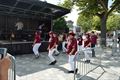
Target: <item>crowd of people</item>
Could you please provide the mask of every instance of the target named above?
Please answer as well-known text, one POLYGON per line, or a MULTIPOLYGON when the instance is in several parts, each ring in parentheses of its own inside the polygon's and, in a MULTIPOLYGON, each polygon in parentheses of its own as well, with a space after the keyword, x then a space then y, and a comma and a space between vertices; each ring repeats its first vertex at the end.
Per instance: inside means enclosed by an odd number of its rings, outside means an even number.
MULTIPOLYGON (((89 53, 92 53, 92 57, 96 57, 95 53, 94 48, 97 43, 97 35, 95 35, 93 31, 90 33, 86 33, 82 35, 79 35, 76 39, 76 34, 72 31, 71 31, 67 34, 63 34, 62 45, 62 50, 64 54, 65 52, 68 56, 68 62, 70 66, 69 71, 68 69, 68 73, 77 73, 77 69, 75 69, 75 64, 73 63, 77 60, 75 59, 78 53, 82 51, 84 52, 85 58, 85 60, 86 58, 85 63, 90 63, 90 57, 89 53)), ((49 44, 47 49, 48 51, 48 56, 50 60, 49 66, 50 65, 55 65, 57 62, 56 58, 55 60, 53 53, 54 55, 54 52, 57 57, 60 53, 57 48, 58 48, 58 45, 59 41, 58 37, 56 33, 52 31, 50 31, 49 34, 49 44)), ((33 51, 37 59, 38 57, 39 59, 40 53, 39 55, 39 50, 38 50, 41 44, 41 35, 40 37, 41 32, 37 31, 36 30, 35 37, 33 45, 33 51)))

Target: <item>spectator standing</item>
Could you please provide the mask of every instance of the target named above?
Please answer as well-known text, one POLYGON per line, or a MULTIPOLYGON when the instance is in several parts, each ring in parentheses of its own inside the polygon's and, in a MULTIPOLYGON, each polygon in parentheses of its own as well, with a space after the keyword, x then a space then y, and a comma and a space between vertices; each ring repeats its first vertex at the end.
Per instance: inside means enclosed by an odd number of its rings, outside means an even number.
POLYGON ((119 49, 119 53, 120 51, 120 34, 118 34, 118 39, 119 49))
POLYGON ((78 51, 79 53, 82 49, 83 40, 81 35, 80 34, 77 40, 78 47, 78 51))
POLYGON ((93 30, 91 33, 91 43, 92 53, 92 57, 97 57, 95 55, 95 51, 94 50, 95 46, 97 43, 97 34, 96 36, 93 30))

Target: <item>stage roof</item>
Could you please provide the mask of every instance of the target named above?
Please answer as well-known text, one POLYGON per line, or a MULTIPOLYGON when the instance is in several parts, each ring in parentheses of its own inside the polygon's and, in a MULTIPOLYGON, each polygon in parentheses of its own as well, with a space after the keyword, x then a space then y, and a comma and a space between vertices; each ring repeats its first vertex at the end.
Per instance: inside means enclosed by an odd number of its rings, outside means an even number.
POLYGON ((47 20, 52 19, 56 19, 70 12, 70 10, 54 5, 49 3, 37 0, 0 0, 0 14, 3 15, 17 16, 27 18, 42 19, 46 19, 44 20, 49 19, 47 20))

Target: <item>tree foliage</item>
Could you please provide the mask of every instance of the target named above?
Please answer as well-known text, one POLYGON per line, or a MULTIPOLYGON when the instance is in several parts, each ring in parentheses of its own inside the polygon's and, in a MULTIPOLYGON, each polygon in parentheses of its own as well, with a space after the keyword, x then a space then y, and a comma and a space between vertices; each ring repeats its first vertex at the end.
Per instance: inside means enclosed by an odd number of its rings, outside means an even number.
MULTIPOLYGON (((100 18, 97 16, 93 16, 92 18, 86 17, 81 14, 80 14, 77 21, 77 26, 78 24, 81 28, 82 26, 82 29, 86 31, 93 30, 100 30, 100 18)), ((120 14, 112 14, 108 17, 107 22, 107 31, 111 31, 120 29, 120 14)))
POLYGON ((84 15, 80 14, 77 21, 77 26, 78 24, 81 28, 82 26, 82 28, 85 32, 91 30, 100 30, 100 21, 99 17, 95 16, 91 17, 82 16, 84 15))
POLYGON ((120 29, 120 15, 118 14, 114 14, 110 16, 109 15, 107 22, 107 30, 109 31, 113 30, 117 30, 120 29))
POLYGON ((99 30, 100 31, 101 30, 100 25, 100 18, 97 16, 93 16, 92 22, 92 26, 94 30, 99 30))
MULTIPOLYGON (((113 0, 113 2, 111 6, 110 5, 110 9, 108 5, 109 1, 110 0, 74 0, 74 4, 79 7, 79 12, 80 10, 82 15, 83 13, 83 15, 88 17, 89 16, 98 16, 100 18, 100 22, 101 34, 101 41, 102 39, 101 43, 102 45, 106 45, 106 30, 107 32, 106 24, 108 16, 110 15, 112 11, 118 11, 119 13, 120 9, 120 0, 113 0)), ((70 1, 68 0, 67 0, 68 2, 70 1)), ((65 2, 64 5, 66 4, 65 2)))
POLYGON ((81 27, 86 33, 87 31, 92 29, 92 19, 82 15, 83 14, 80 14, 77 21, 77 25, 81 27))
POLYGON ((61 31, 59 30, 63 31, 67 29, 68 27, 64 18, 65 17, 60 17, 62 18, 59 18, 55 20, 54 21, 53 30, 56 31, 61 31))
POLYGON ((73 0, 64 0, 64 3, 60 3, 57 5, 65 8, 70 9, 71 9, 73 4, 72 1, 73 0))

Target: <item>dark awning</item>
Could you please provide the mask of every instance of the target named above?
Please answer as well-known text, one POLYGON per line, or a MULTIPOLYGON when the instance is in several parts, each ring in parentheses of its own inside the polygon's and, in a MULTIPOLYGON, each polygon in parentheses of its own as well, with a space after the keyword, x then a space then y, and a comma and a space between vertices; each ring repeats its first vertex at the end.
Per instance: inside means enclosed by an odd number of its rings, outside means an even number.
POLYGON ((54 19, 58 18, 70 12, 70 10, 54 5, 49 3, 37 0, 0 0, 0 14, 5 15, 17 16, 22 17, 29 18, 44 19, 52 19, 50 18, 54 19))

